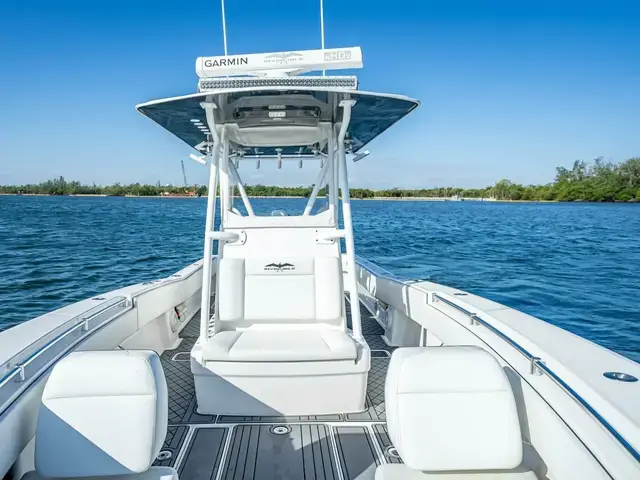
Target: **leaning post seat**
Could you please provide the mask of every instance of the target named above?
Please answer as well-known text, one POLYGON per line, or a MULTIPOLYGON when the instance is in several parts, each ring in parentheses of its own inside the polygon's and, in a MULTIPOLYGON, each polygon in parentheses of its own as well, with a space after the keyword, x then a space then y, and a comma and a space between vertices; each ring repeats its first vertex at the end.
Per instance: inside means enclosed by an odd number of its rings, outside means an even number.
POLYGON ((35 471, 28 472, 22 479, 35 480, 49 478, 110 478, 122 480, 178 480, 177 472, 171 467, 152 467, 166 436, 168 416, 168 401, 166 381, 158 355, 150 351, 117 351, 74 352, 58 362, 53 369, 44 388, 37 424, 35 442, 35 471))
POLYGON ((219 261, 217 277, 218 315, 214 335, 193 347, 191 365, 194 376, 199 413, 211 414, 246 415, 312 415, 364 411, 367 376, 370 364, 370 351, 365 342, 356 340, 347 332, 344 305, 341 260, 336 256, 306 257, 275 257, 224 258, 219 261))
POLYGON ((535 474, 523 464, 523 444, 516 404, 508 378, 499 363, 491 354, 476 346, 441 346, 431 347, 399 348, 392 355, 388 368, 385 386, 385 403, 389 435, 404 464, 385 464, 376 469, 375 480, 536 480, 535 474))

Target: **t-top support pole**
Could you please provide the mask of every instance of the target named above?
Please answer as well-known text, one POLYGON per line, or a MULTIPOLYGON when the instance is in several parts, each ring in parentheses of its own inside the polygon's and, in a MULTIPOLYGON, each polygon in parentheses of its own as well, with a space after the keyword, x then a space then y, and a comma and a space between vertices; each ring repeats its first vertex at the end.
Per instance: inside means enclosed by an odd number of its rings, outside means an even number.
POLYGON ((343 109, 343 117, 342 122, 338 136, 338 159, 342 169, 342 173, 339 177, 340 181, 342 201, 342 208, 345 236, 349 290, 349 295, 351 307, 351 317, 353 334, 356 340, 363 341, 360 308, 356 270, 354 240, 347 167, 345 147, 345 139, 351 116, 351 110, 356 101, 352 100, 341 100, 340 105, 343 109))
MULTIPOLYGON (((334 197, 335 209, 336 228, 338 228, 339 208, 340 169, 340 163, 341 159, 338 151, 336 150, 333 155, 333 162, 334 166, 332 172, 332 180, 334 187, 334 197)), ((339 137, 339 133, 334 131, 332 127, 332 136, 333 148, 337 148, 335 144, 338 138, 337 142, 340 142, 339 137)), ((346 135, 346 129, 345 132, 346 135)))
POLYGON ((207 154, 210 165, 210 171, 208 189, 204 244, 203 278, 202 279, 201 302, 200 341, 203 342, 208 339, 210 315, 211 283, 212 269, 212 260, 213 238, 208 234, 214 230, 217 191, 218 183, 218 167, 220 152, 220 138, 217 133, 213 112, 216 104, 201 104, 205 110, 210 131, 212 132, 214 142, 210 147, 207 154))
POLYGON ((233 162, 230 162, 229 165, 232 175, 234 179, 237 184, 237 187, 243 203, 247 212, 248 216, 255 216, 252 206, 247 195, 236 167, 233 162))
POLYGON ((337 174, 334 172, 338 169, 337 154, 335 150, 335 143, 336 143, 334 130, 332 125, 328 137, 328 155, 325 163, 329 164, 326 176, 327 180, 327 185, 329 200, 329 208, 331 215, 335 222, 336 228, 338 228, 338 218, 339 214, 338 210, 338 185, 335 181, 337 174))
MULTIPOLYGON (((223 125, 221 135, 221 144, 222 152, 220 160, 220 167, 219 171, 220 183, 220 208, 221 214, 220 231, 224 231, 224 226, 227 219, 227 213, 231 208, 231 182, 230 177, 229 142, 226 127, 227 126, 223 125)), ((218 253, 222 253, 220 247, 218 253)))
MULTIPOLYGON (((229 142, 227 128, 223 125, 221 128, 221 154, 219 162, 220 194, 220 214, 221 216, 219 228, 219 232, 224 232, 227 213, 230 209, 229 180, 229 142)), ((220 277, 216 274, 216 298, 214 306, 214 319, 219 318, 219 304, 218 297, 220 277)), ((223 257, 223 251, 226 240, 222 238, 218 238, 218 248, 217 257, 219 262, 223 257)), ((214 321, 214 332, 217 332, 219 328, 219 322, 214 321)))
POLYGON ((329 164, 328 162, 325 162, 321 169, 311 194, 305 207, 303 214, 303 216, 309 216, 312 210, 318 195, 319 191, 322 187, 326 176, 329 164))

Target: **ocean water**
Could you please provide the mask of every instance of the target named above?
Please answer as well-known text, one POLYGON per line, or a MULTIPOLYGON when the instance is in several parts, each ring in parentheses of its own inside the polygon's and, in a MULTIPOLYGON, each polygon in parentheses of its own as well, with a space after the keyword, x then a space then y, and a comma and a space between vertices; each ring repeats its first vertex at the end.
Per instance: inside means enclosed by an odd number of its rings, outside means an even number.
MULTIPOLYGON (((425 279, 467 290, 523 311, 585 337, 639 362, 640 358, 640 205, 614 204, 563 204, 448 202, 353 201, 353 211, 357 253, 402 277, 425 279)), ((206 204, 202 199, 36 197, 0 197, 0 328, 11 326, 67 304, 126 285, 167 276, 202 256, 202 237, 206 204)), ((256 213, 280 209, 293 213, 303 210, 304 199, 253 199, 256 213)))

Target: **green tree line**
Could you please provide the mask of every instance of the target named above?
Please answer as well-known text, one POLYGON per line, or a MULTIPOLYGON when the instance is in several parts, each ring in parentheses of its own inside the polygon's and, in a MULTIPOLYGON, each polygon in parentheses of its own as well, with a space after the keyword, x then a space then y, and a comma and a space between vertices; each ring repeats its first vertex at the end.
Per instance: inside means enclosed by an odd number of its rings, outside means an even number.
MULTIPOLYGON (((355 198, 404 198, 431 197, 494 198, 499 200, 546 201, 632 202, 640 200, 640 157, 635 157, 619 163, 609 162, 600 157, 591 162, 575 161, 571 169, 558 166, 553 183, 542 185, 521 185, 506 179, 501 180, 490 186, 478 189, 467 189, 452 187, 421 189, 406 189, 396 188, 379 190, 352 188, 351 195, 355 198)), ((184 195, 207 195, 207 187, 195 185, 186 187, 138 184, 122 185, 118 183, 106 186, 92 185, 84 185, 76 181, 66 181, 63 176, 58 178, 37 184, 0 186, 0 194, 86 195, 135 196, 184 195)), ((309 197, 313 186, 286 187, 258 185, 245 185, 248 196, 286 197, 309 197)), ((320 192, 321 197, 327 192, 324 188, 320 192)))

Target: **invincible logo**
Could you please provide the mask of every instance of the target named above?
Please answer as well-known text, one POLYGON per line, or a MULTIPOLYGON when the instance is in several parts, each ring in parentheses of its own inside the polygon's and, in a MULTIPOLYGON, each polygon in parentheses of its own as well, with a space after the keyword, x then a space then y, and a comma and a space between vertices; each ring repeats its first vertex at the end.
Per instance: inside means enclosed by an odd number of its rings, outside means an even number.
POLYGON ((281 64, 285 65, 291 62, 295 62, 300 60, 304 57, 301 53, 297 52, 284 52, 280 53, 275 53, 268 55, 264 57, 264 62, 266 63, 281 64))
POLYGON ((270 263, 264 266, 264 271, 277 271, 275 272, 291 271, 295 270, 295 266, 293 264, 287 263, 270 263))

